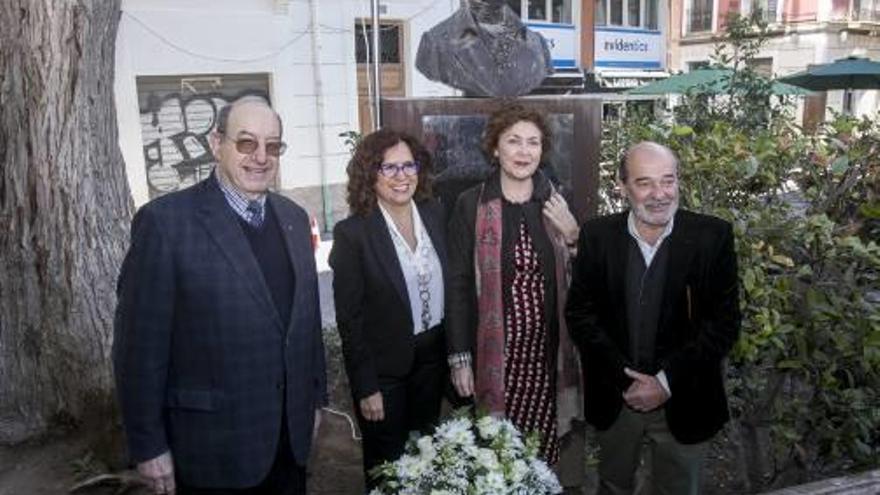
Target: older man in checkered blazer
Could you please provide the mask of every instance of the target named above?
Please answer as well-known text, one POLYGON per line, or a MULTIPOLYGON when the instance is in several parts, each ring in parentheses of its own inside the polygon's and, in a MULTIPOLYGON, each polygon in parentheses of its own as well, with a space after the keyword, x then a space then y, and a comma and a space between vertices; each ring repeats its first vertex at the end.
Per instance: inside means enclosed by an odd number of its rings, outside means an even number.
POLYGON ((222 109, 210 143, 218 164, 213 176, 187 189, 155 199, 140 209, 133 220, 131 246, 119 277, 114 356, 118 392, 131 458, 156 493, 199 494, 305 494, 305 466, 322 405, 326 403, 325 374, 316 271, 306 213, 292 201, 267 190, 275 180, 280 155, 284 152, 280 118, 264 101, 246 97, 222 109))

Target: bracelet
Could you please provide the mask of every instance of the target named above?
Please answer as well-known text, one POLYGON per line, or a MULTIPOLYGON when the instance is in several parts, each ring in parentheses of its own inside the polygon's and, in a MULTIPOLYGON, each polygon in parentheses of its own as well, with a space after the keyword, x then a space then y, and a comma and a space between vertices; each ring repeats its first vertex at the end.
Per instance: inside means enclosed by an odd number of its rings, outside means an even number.
POLYGON ((448 356, 448 363, 451 369, 458 369, 466 366, 470 366, 472 358, 470 352, 465 351, 454 354, 448 356))

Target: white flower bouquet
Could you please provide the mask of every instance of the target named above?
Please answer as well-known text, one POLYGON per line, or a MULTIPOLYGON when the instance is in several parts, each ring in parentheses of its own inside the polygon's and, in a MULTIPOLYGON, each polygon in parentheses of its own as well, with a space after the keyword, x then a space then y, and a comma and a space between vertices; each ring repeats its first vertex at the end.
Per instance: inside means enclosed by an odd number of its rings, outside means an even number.
POLYGON ((537 434, 524 438, 510 421, 487 416, 471 419, 466 408, 455 413, 452 418, 439 425, 433 434, 409 441, 402 456, 396 461, 377 466, 371 473, 379 482, 379 487, 373 490, 369 495, 537 495, 562 493, 562 489, 555 475, 545 462, 537 458, 540 443, 537 434))

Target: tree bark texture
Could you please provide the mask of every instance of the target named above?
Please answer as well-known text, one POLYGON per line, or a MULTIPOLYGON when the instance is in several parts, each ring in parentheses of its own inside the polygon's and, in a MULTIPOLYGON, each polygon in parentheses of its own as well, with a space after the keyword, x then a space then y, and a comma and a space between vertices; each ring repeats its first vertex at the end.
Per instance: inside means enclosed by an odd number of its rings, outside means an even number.
POLYGON ((112 377, 110 360, 116 277, 125 250, 132 207, 122 156, 119 150, 113 92, 115 44, 121 0, 1 0, 0 5, 0 235, 0 444, 18 442, 42 433, 57 422, 75 423, 112 405, 112 377))

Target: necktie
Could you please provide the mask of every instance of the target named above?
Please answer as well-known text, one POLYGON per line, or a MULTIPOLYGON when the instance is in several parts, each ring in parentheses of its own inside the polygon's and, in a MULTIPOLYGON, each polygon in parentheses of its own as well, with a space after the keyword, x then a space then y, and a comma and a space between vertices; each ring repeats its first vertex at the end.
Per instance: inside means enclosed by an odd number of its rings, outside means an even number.
POLYGON ((263 207, 259 201, 253 200, 249 201, 246 210, 249 214, 248 223, 254 227, 258 228, 262 225, 263 219, 263 207))

